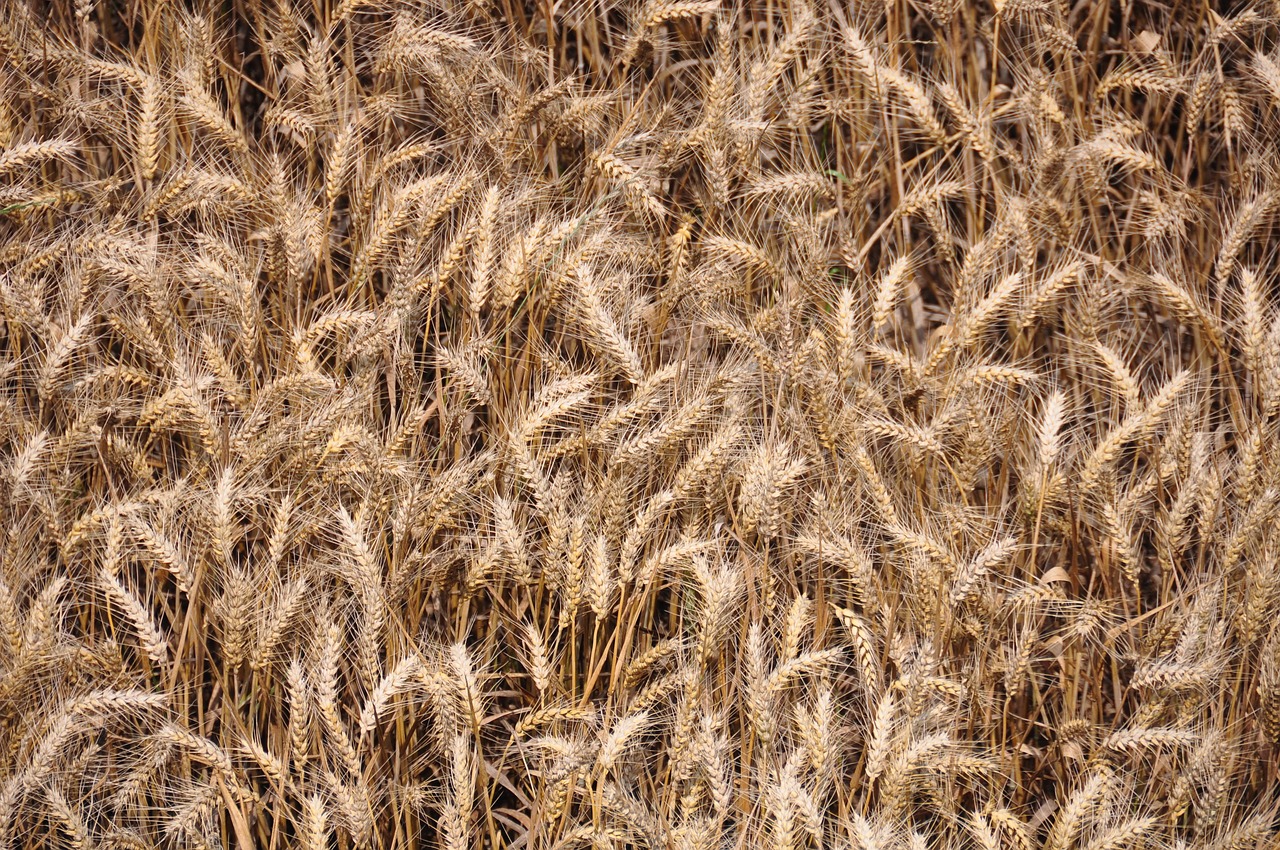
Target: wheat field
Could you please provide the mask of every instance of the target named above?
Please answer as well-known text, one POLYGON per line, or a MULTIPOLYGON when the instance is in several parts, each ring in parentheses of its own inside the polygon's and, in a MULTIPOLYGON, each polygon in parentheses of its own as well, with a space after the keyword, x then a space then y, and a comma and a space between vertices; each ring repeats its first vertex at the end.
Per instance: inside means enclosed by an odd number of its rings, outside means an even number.
POLYGON ((1280 837, 1280 4, 1134 0, 469 0, 6 0, 0 12, 0 848, 440 850, 1269 850, 1280 837))

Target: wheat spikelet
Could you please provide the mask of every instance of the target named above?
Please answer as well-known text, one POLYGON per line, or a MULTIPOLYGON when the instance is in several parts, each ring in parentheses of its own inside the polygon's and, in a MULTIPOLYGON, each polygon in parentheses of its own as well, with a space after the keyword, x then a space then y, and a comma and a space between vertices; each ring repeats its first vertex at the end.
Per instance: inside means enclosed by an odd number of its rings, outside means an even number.
POLYGON ((99 571, 98 579, 114 603, 120 607, 136 632, 144 650, 153 664, 162 668, 168 663, 168 642, 163 633, 155 624, 146 608, 133 592, 128 589, 122 581, 105 568, 99 571))
POLYGON ((191 119, 199 126, 233 150, 248 153, 248 145, 243 136, 231 123, 216 100, 195 80, 187 80, 177 102, 185 115, 191 119))
POLYGON ((63 794, 54 785, 47 785, 44 790, 51 808, 61 828, 65 833, 69 845, 77 850, 91 846, 91 838, 88 827, 78 811, 71 805, 63 794))
POLYGON ((1131 729, 1118 731, 1109 736, 1103 744, 1108 748, 1124 752, 1132 752, 1150 748, 1185 746, 1195 742, 1198 736, 1194 733, 1186 730, 1161 728, 1148 728, 1146 729, 1131 729))
POLYGON ((349 772, 358 775, 360 761, 347 733, 339 711, 338 665, 341 637, 336 622, 331 621, 321 629, 319 653, 313 675, 314 683, 314 707, 319 718, 327 741, 336 748, 342 763, 349 772))
POLYGON ((404 657, 372 690, 361 711, 358 725, 362 736, 367 736, 376 728, 380 717, 386 710, 391 700, 398 695, 406 692, 415 685, 423 668, 421 659, 414 655, 404 657))
POLYGON ((879 694, 881 689, 879 653, 876 646, 875 636, 865 622, 852 610, 834 606, 833 611, 848 631, 853 644, 860 671, 869 694, 879 694))
POLYGON ((1106 368, 1118 394, 1123 398, 1128 406, 1136 404, 1140 398, 1141 390, 1124 361, 1123 357, 1099 341, 1094 345, 1097 356, 1106 368))
POLYGON ((55 139, 41 142, 32 142, 10 146, 0 153, 0 177, 48 160, 69 157, 79 149, 79 143, 69 139, 55 139))

